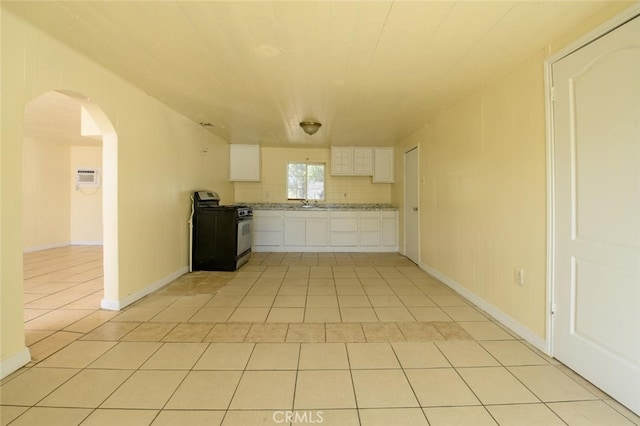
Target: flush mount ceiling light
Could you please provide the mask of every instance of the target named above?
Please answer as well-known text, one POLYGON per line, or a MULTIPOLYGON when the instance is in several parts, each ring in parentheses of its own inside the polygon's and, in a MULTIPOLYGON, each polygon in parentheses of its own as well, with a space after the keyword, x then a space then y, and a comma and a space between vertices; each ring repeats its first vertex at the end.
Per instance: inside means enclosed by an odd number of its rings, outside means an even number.
POLYGON ((303 121, 305 122, 300 122, 299 124, 307 135, 312 135, 316 133, 319 129, 321 127, 321 123, 312 121, 303 121))

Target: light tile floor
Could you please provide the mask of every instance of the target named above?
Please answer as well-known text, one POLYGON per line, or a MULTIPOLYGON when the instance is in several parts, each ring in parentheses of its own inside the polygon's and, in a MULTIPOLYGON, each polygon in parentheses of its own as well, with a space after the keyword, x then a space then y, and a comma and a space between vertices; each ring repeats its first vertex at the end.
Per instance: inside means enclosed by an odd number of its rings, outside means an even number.
POLYGON ((1 425, 276 425, 285 424, 362 425, 640 425, 640 419, 568 368, 542 354, 400 255, 351 253, 258 253, 238 272, 197 272, 184 276, 119 313, 99 310, 102 293, 101 249, 93 247, 69 247, 25 254, 25 328, 33 362, 0 382, 1 425))

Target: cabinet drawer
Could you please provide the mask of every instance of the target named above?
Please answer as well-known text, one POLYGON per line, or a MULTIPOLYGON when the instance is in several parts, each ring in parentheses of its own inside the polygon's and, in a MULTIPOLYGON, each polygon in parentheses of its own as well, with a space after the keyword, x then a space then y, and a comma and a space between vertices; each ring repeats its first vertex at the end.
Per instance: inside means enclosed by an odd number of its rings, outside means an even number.
POLYGON ((330 212, 330 217, 333 218, 357 218, 358 214, 357 212, 339 211, 334 211, 330 212))
POLYGON ((330 221, 330 232, 357 232, 358 228, 358 222, 357 218, 332 218, 330 221))
POLYGON ((376 218, 376 219, 380 217, 380 212, 378 211, 361 211, 360 213, 360 217, 363 218, 376 218))
POLYGON ((262 217, 260 218, 254 218, 253 225, 254 231, 269 231, 282 232, 283 228, 283 221, 281 217, 262 217))
POLYGON ((277 210, 253 210, 253 215, 254 219, 258 218, 269 217, 275 217, 282 218, 283 216, 283 211, 277 210))
POLYGON ((327 218, 327 212, 323 211, 286 211, 284 214, 285 218, 327 218))

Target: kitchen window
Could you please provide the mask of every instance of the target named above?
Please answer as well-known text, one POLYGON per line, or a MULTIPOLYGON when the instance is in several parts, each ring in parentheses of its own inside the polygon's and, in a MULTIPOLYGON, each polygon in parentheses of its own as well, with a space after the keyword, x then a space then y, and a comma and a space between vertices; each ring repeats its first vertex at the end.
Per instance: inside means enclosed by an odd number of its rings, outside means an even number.
POLYGON ((287 170, 287 196, 289 200, 324 200, 325 194, 324 186, 325 178, 325 163, 289 163, 287 170))

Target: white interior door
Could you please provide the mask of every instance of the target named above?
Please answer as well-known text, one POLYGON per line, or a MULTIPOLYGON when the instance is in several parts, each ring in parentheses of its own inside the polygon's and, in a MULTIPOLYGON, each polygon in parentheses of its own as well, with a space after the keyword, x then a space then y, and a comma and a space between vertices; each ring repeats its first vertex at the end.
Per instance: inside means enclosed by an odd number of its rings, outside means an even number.
POLYGON ((554 118, 555 210, 553 300, 555 313, 553 319, 553 353, 555 357, 601 388, 636 413, 640 413, 640 16, 551 65, 555 99, 553 104, 554 118))
POLYGON ((405 255, 415 263, 419 263, 419 213, 418 209, 419 205, 418 186, 418 149, 415 148, 405 153, 404 170, 405 197, 404 200, 404 229, 405 255))

